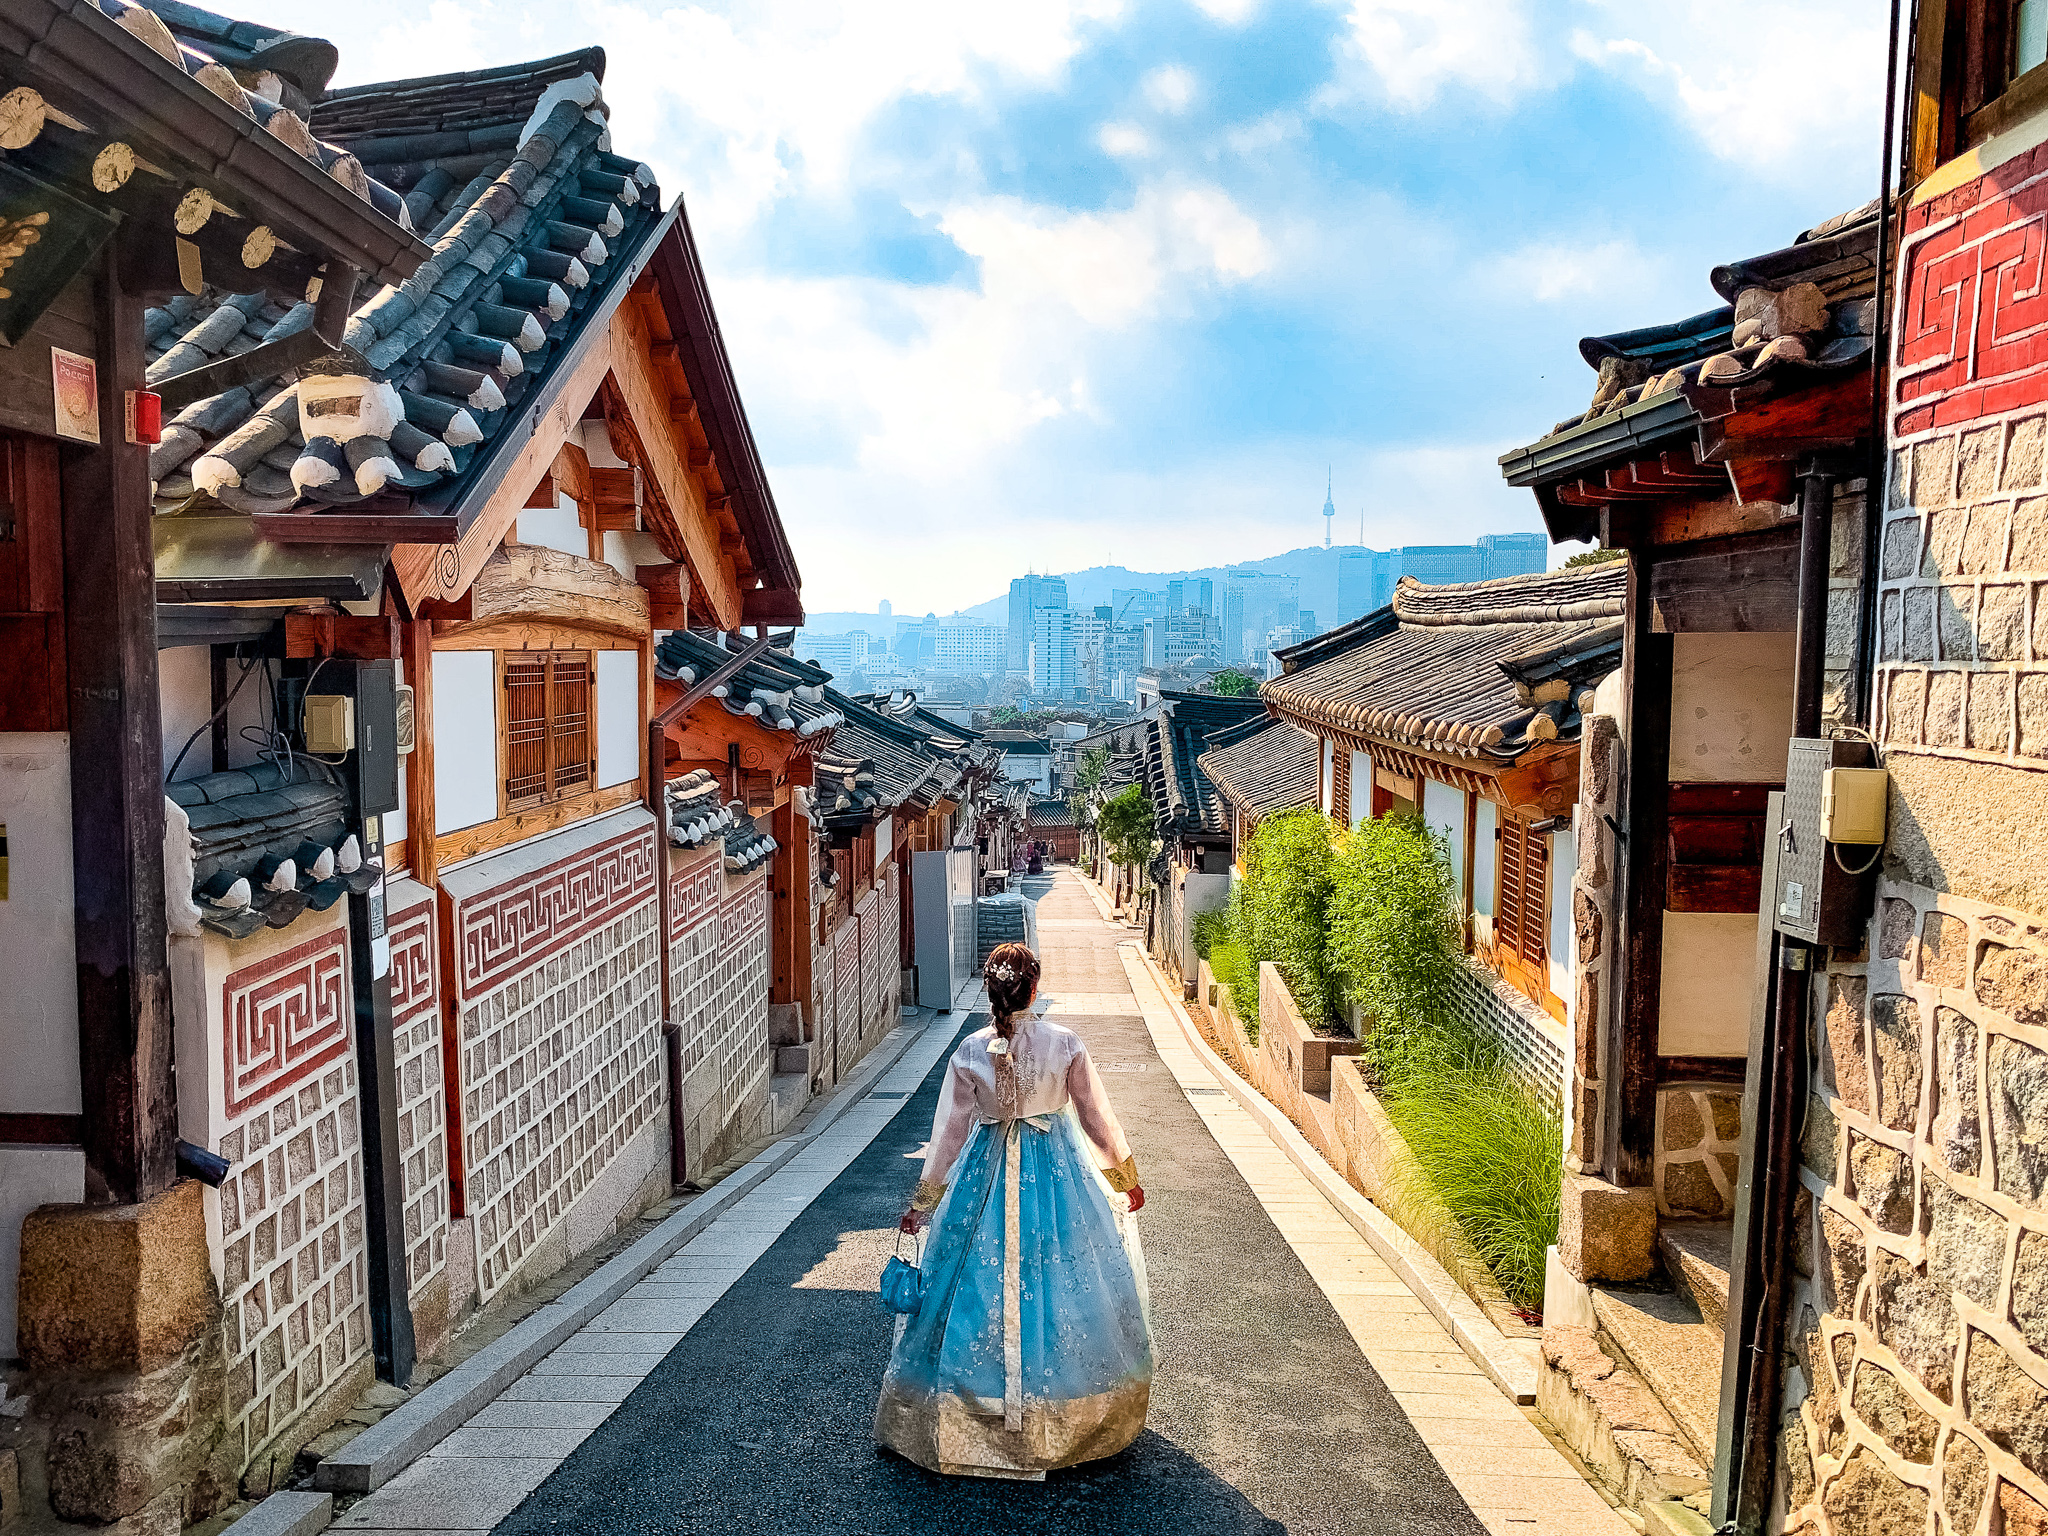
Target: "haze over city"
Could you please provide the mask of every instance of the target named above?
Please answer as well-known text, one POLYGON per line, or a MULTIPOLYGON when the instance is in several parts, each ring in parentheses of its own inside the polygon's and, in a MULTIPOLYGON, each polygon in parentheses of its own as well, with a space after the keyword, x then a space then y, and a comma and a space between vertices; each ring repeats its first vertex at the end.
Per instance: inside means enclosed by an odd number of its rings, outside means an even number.
POLYGON ((1560 341, 1710 308, 1699 250, 1760 250, 1873 194, 1877 99, 1860 82, 1882 63, 1879 15, 1861 0, 1668 0, 1048 0, 962 5, 893 0, 847 8, 796 0, 746 6, 530 5, 511 0, 367 0, 347 6, 278 0, 265 19, 336 40, 344 85, 420 59, 453 71, 606 41, 615 131, 687 197, 724 330, 782 511, 806 553, 807 603, 815 610, 950 611, 962 572, 987 572, 972 600, 994 596, 1011 574, 1117 564, 1144 571, 1220 565, 1320 542, 1325 468, 1335 470, 1339 540, 1383 548, 1536 528, 1531 502, 1500 484, 1493 458, 1583 404, 1591 378, 1560 341))

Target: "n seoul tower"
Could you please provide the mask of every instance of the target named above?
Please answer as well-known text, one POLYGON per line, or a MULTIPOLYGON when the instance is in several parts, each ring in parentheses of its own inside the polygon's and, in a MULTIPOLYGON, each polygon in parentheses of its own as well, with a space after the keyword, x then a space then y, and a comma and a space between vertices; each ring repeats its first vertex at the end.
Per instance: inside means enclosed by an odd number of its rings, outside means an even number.
POLYGON ((1322 513, 1326 521, 1325 540, 1325 548, 1332 548, 1332 534, 1336 512, 1333 499, 1333 470, 1326 472, 1329 476, 1326 482, 1326 501, 1322 513))

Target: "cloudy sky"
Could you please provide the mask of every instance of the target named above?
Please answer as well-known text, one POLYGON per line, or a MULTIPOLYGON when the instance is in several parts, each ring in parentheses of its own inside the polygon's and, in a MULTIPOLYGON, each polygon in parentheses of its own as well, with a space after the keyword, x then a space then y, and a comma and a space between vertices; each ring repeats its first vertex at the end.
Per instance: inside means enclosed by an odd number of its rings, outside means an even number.
POLYGON ((333 38, 342 49, 341 83, 491 65, 602 43, 617 148, 650 160, 689 208, 740 382, 815 609, 950 610, 997 594, 1012 574, 1114 562, 1145 570, 1201 566, 1321 542, 1325 466, 1334 468, 1339 539, 1385 546, 1539 527, 1532 499, 1500 486, 1494 460, 1584 404, 1593 380, 1574 350, 1578 336, 1680 317, 1716 303, 1705 277, 1714 262, 1769 249, 1876 192, 1883 8, 1876 0, 753 0, 728 5, 498 0, 250 0, 236 12, 333 38))

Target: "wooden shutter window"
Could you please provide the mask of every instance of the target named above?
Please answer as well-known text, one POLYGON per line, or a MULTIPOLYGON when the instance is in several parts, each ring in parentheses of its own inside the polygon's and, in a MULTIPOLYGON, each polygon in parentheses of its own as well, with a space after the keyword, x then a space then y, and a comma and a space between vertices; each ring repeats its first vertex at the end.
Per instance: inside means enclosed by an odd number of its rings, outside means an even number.
POLYGON ((506 813, 547 803, 588 789, 591 779, 591 661, 585 652, 518 652, 505 655, 503 673, 506 708, 504 794, 506 813))
POLYGON ((547 794, 547 655, 524 653, 506 657, 503 672, 506 701, 505 766, 505 809, 509 812, 545 802, 547 794))
POLYGON ((590 717, 592 664, 585 653, 567 653, 555 655, 551 664, 549 726, 550 794, 557 796, 578 792, 588 787, 592 778, 590 717))
POLYGON ((1547 839, 1530 831, 1530 823, 1505 812, 1499 818, 1497 831, 1499 890, 1494 919, 1496 947, 1502 952, 1502 967, 1512 981, 1540 1002, 1549 994, 1546 960, 1548 864, 1547 839))
POLYGON ((1342 825, 1348 826, 1351 821, 1351 751, 1340 741, 1333 750, 1333 780, 1332 815, 1342 825))

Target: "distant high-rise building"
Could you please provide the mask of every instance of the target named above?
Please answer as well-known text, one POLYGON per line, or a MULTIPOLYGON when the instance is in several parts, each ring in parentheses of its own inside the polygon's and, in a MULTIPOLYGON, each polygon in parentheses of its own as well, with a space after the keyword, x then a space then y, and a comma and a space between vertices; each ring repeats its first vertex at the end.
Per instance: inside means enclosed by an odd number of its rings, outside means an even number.
POLYGON ((1166 597, 1166 611, 1171 614, 1190 610, 1210 614, 1214 614, 1213 581, 1207 578, 1191 578, 1169 582, 1166 597))
POLYGON ((1339 624, 1350 623, 1374 609, 1374 566, 1379 556, 1372 550, 1339 555, 1337 586, 1337 620, 1339 624))
POLYGON ((1027 663, 1033 695, 1071 700, 1077 688, 1085 687, 1085 679, 1079 676, 1076 615, 1063 606, 1059 608, 1036 608, 1031 615, 1031 636, 1027 652, 1027 663))
POLYGON ((1255 661, 1264 649, 1264 636, 1277 627, 1292 627, 1298 620, 1298 579, 1254 570, 1226 572, 1222 630, 1222 660, 1226 663, 1255 661))
POLYGON ((1546 536, 1539 533, 1515 533, 1483 536, 1478 540, 1484 579, 1539 572, 1546 570, 1549 550, 1546 536))
POLYGON ((1046 609, 1066 610, 1068 603, 1066 583, 1062 577, 1029 575, 1012 580, 1009 592, 1007 658, 1009 668, 1015 672, 1029 669, 1029 650, 1033 639, 1034 613, 1046 609))
POLYGON ((929 664, 931 671, 954 676, 981 676, 1002 671, 1006 664, 1006 633, 1002 627, 971 620, 944 621, 932 632, 929 664))

